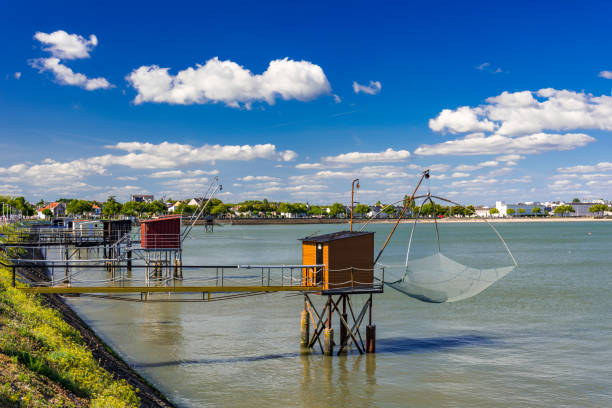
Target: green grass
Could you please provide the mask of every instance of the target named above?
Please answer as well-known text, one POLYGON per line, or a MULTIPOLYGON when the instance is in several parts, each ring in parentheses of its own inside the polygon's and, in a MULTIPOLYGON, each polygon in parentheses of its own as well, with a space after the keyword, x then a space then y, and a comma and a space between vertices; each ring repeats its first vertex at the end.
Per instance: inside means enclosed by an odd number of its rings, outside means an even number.
MULTIPOLYGON (((140 402, 135 389, 124 380, 116 380, 98 364, 76 330, 66 323, 55 310, 43 305, 39 296, 26 294, 12 287, 11 269, 0 267, 0 352, 17 359, 19 363, 32 372, 50 379, 78 396, 89 399, 92 407, 138 407, 140 402)), ((0 260, 6 264, 6 254, 0 254, 0 260)))

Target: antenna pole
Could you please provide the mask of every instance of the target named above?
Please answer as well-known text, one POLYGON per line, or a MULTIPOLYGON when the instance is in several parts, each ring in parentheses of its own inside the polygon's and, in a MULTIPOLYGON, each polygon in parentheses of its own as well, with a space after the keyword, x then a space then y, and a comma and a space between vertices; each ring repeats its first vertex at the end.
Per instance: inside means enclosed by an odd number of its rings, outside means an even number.
POLYGON ((380 251, 375 259, 373 264, 375 265, 382 254, 387 245, 395 231, 399 223, 405 214, 411 203, 423 180, 430 177, 430 172, 427 168, 423 173, 419 181, 412 194, 405 204, 404 207, 393 228, 389 234, 380 251))
POLYGON ((354 198, 354 193, 355 183, 357 183, 356 187, 359 188, 359 179, 354 179, 352 183, 351 196, 351 204, 350 223, 350 230, 352 233, 353 229, 353 216, 354 198))

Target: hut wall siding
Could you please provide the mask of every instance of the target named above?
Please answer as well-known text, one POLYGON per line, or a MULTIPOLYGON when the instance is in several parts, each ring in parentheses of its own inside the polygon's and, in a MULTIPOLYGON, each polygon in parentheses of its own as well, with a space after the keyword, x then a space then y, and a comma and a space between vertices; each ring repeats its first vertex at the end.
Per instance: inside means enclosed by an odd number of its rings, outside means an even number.
MULTIPOLYGON (((326 266, 323 277, 324 289, 334 289, 355 286, 372 286, 373 280, 374 234, 369 234, 328 241, 319 243, 323 246, 323 262, 326 266)), ((304 264, 316 264, 316 242, 303 242, 302 249, 302 259, 304 264)), ((303 282, 314 282, 314 271, 303 269, 303 282)))
MULTIPOLYGON (((302 246, 302 261, 304 265, 312 265, 316 264, 316 244, 312 243, 304 243, 302 246)), ((313 268, 303 268, 303 285, 308 286, 315 286, 314 278, 315 276, 313 268)))
POLYGON ((355 281, 355 286, 364 285, 371 285, 373 282, 373 262, 374 246, 373 235, 365 235, 330 242, 331 259, 329 264, 330 273, 328 281, 331 289, 346 287, 352 286, 351 278, 355 281), (351 267, 353 268, 351 277, 351 267))
POLYGON ((141 224, 141 244, 144 249, 176 249, 180 248, 181 218, 177 216, 167 217, 152 220, 142 221, 141 224))

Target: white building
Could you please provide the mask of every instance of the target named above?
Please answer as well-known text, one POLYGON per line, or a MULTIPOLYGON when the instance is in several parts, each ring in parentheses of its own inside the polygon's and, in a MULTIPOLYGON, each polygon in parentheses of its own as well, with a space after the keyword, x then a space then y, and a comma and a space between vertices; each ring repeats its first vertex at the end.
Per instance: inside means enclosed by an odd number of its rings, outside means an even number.
POLYGON ((486 206, 477 206, 479 207, 475 207, 475 214, 472 214, 478 217, 489 217, 493 216, 490 213, 490 207, 486 206))
POLYGON ((130 200, 130 201, 139 202, 149 203, 153 201, 154 201, 154 195, 146 194, 132 194, 130 200))
POLYGON ((178 206, 182 203, 181 201, 177 201, 169 207, 168 208, 168 213, 173 213, 177 210, 178 206))
POLYGON ((500 216, 508 216, 508 210, 510 209, 514 210, 512 216, 523 216, 543 214, 544 212, 544 206, 538 202, 521 203, 513 204, 508 204, 503 201, 496 201, 495 207, 499 212, 500 216), (540 209, 540 213, 534 213, 533 210, 536 207, 540 209))
POLYGON ((199 207, 201 204, 205 202, 205 198, 201 198, 192 198, 186 205, 199 207))
MULTIPOLYGON (((550 212, 552 213, 556 207, 563 205, 570 205, 574 210, 573 214, 572 212, 564 214, 564 216, 579 217, 587 217, 597 215, 588 210, 594 205, 603 204, 602 200, 595 200, 595 202, 587 202, 589 203, 583 202, 578 203, 570 202, 566 203, 562 202, 551 204, 552 211, 550 212)), ((558 215, 557 213, 552 215, 558 215)))

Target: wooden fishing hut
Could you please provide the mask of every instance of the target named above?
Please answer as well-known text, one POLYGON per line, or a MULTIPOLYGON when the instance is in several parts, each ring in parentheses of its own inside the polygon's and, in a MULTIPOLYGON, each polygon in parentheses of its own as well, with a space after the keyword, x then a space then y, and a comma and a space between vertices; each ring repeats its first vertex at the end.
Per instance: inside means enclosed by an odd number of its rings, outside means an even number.
POLYGON ((121 257, 121 248, 122 244, 126 250, 128 270, 131 270, 132 256, 132 252, 131 247, 132 243, 129 237, 132 227, 132 221, 129 219, 123 219, 119 220, 102 220, 102 232, 104 252, 104 258, 110 260, 106 262, 107 270, 114 271, 113 264, 114 266, 115 261, 121 257), (125 239, 127 235, 129 239, 125 239))
POLYGON ((103 237, 106 245, 113 245, 127 234, 131 232, 132 225, 132 221, 128 219, 122 220, 102 220, 103 237))
POLYGON ((302 238, 302 265, 326 265, 322 270, 315 268, 303 268, 303 286, 321 286, 327 292, 337 290, 345 291, 349 289, 366 289, 371 288, 373 283, 374 239, 374 232, 361 232, 341 231, 328 234, 302 238))
POLYGON ((376 280, 374 274, 374 232, 341 231, 328 234, 306 237, 302 239, 302 265, 317 265, 317 267, 303 268, 302 275, 302 285, 322 288, 319 294, 327 298, 321 313, 317 311, 311 298, 308 293, 304 294, 304 310, 302 314, 301 346, 305 352, 319 344, 323 353, 331 356, 334 352, 334 332, 332 326, 332 317, 335 313, 339 322, 340 340, 338 354, 342 354, 352 343, 360 353, 375 353, 375 327, 372 323, 372 294, 383 292, 382 279, 376 280), (354 314, 350 295, 369 295, 360 313, 354 314), (369 317, 369 323, 366 328, 366 340, 364 345, 360 332, 360 327, 367 313, 369 317), (312 321, 314 332, 310 336, 310 325, 312 321), (323 344, 321 344, 321 334, 323 334, 323 344))
MULTIPOLYGON (((172 266, 174 267, 174 278, 182 278, 181 225, 182 216, 178 215, 170 215, 148 220, 141 221, 141 248, 146 254, 145 259, 147 266, 152 265, 153 275, 154 278, 161 278, 164 273, 169 277, 172 266)), ((146 278, 148 280, 150 276, 148 267, 146 278)))

